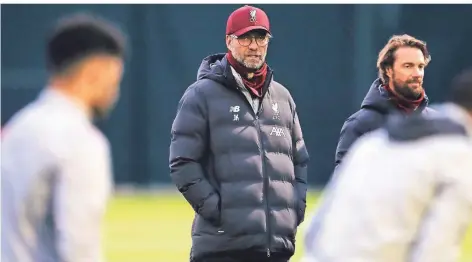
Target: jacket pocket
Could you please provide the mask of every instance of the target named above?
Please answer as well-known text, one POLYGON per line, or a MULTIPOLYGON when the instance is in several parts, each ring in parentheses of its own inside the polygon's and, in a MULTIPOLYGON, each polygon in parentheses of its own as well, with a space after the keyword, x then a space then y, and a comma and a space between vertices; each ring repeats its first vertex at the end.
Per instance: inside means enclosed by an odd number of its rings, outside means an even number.
POLYGON ((203 218, 211 224, 217 227, 220 223, 221 212, 220 207, 220 202, 221 202, 219 194, 215 192, 206 199, 203 204, 202 208, 201 208, 199 213, 201 216, 203 218))
POLYGON ((196 219, 195 220, 194 230, 192 231, 192 235, 196 236, 209 235, 217 235, 218 233, 218 226, 216 226, 211 223, 200 215, 197 215, 196 219))
POLYGON ((194 227, 192 235, 216 235, 220 229, 221 219, 221 214, 220 203, 221 201, 219 195, 216 193, 206 200, 201 211, 196 216, 194 223, 194 227))

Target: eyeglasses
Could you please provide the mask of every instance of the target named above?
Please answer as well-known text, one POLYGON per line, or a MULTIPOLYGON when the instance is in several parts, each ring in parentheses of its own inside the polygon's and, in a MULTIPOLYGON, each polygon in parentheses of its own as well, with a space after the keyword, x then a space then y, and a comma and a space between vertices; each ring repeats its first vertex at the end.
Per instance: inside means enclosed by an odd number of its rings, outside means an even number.
POLYGON ((257 36, 251 35, 245 35, 241 36, 231 35, 231 37, 238 40, 238 42, 241 46, 248 47, 253 42, 253 38, 255 40, 256 44, 260 47, 266 46, 269 42, 270 38, 272 38, 273 37, 269 34, 265 34, 267 35, 255 35, 257 36))

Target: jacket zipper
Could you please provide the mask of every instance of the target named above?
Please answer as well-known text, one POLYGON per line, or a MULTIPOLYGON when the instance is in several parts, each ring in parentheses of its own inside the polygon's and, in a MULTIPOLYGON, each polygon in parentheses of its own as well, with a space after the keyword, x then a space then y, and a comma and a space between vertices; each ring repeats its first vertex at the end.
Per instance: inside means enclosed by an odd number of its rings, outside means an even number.
MULTIPOLYGON (((270 212, 268 200, 268 193, 269 179, 265 171, 266 169, 265 165, 266 165, 264 158, 264 152, 262 138, 262 131, 260 125, 259 114, 260 114, 263 102, 263 98, 259 102, 259 107, 257 111, 253 110, 255 118, 258 133, 258 137, 259 143, 261 147, 261 152, 260 152, 262 164, 262 172, 264 181, 263 182, 263 199, 266 203, 265 208, 266 217, 267 239, 267 244, 266 251, 267 257, 271 257, 270 244, 270 227, 269 220, 270 212)), ((238 92, 243 98, 250 107, 253 108, 252 104, 242 92, 238 92)))
POLYGON ((256 119, 256 123, 258 131, 259 145, 260 143, 261 148, 261 152, 260 152, 262 164, 262 172, 264 181, 263 182, 263 200, 265 200, 266 225, 267 231, 267 257, 270 257, 271 254, 270 249, 270 220, 269 222, 270 217, 270 213, 268 197, 269 178, 265 172, 266 168, 265 164, 264 153, 262 138, 262 133, 259 120, 259 110, 255 117, 256 119))

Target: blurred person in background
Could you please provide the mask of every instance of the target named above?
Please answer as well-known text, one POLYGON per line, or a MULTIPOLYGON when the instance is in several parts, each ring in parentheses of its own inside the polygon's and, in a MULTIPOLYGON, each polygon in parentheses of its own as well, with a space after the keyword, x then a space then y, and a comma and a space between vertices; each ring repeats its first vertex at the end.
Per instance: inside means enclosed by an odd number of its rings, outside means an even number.
POLYGON ((37 99, 15 114, 2 131, 1 193, 2 195, 1 230, 1 249, 2 261, 9 262, 92 262, 103 261, 101 238, 102 220, 112 188, 111 160, 108 140, 93 124, 94 117, 106 117, 118 98, 124 63, 125 37, 119 29, 107 21, 90 15, 78 14, 62 19, 47 43, 47 59, 50 76, 47 87, 42 91, 37 99))
POLYGON ((342 126, 335 156, 335 166, 339 165, 352 144, 361 136, 380 127, 385 121, 389 114, 399 112, 405 115, 409 115, 413 112, 429 113, 434 111, 428 107, 428 98, 423 87, 424 71, 431 60, 431 58, 425 42, 408 35, 394 35, 379 53, 377 63, 378 73, 378 77, 372 84, 367 94, 362 103, 360 110, 349 116, 342 126))
POLYGON ((170 147, 170 166, 172 180, 196 213, 192 228, 191 261, 199 262, 216 261, 220 262, 243 261, 287 261, 294 253, 297 227, 303 221, 306 203, 308 153, 304 141, 294 101, 286 88, 273 79, 273 72, 266 62, 267 49, 271 34, 268 17, 263 10, 247 5, 234 11, 227 20, 226 41, 228 52, 209 56, 203 60, 198 71, 197 81, 187 89, 180 100, 177 113, 172 126, 172 137, 170 147))
POLYGON ((305 238, 305 256, 303 262, 349 262, 353 261, 378 262, 453 262, 458 261, 461 249, 461 243, 472 220, 472 67, 455 78, 451 86, 449 102, 439 106, 434 115, 416 114, 406 118, 397 114, 389 116, 385 126, 361 138, 353 144, 342 165, 338 167, 325 192, 321 202, 324 208, 320 209, 308 227, 305 238))

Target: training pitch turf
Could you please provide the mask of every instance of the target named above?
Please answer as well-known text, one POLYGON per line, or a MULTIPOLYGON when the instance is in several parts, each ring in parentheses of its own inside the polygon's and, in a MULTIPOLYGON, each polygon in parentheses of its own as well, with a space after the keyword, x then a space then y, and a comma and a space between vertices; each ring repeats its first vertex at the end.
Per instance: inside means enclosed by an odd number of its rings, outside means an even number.
MULTIPOLYGON (((106 219, 104 246, 108 262, 189 262, 190 230, 194 212, 179 194, 161 193, 163 194, 115 196, 110 204, 106 219)), ((461 262, 472 261, 472 228, 470 229, 464 244, 463 255, 461 262)), ((317 198, 317 194, 310 194, 308 214, 314 209, 317 198)), ((291 261, 295 262, 299 261, 302 250, 301 241, 298 241, 296 254, 291 261)), ((296 239, 300 239, 304 224, 303 223, 296 239)))

